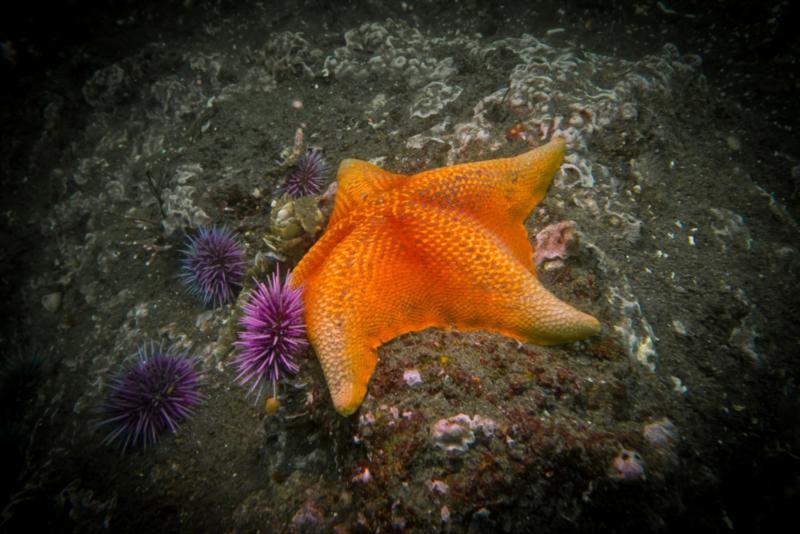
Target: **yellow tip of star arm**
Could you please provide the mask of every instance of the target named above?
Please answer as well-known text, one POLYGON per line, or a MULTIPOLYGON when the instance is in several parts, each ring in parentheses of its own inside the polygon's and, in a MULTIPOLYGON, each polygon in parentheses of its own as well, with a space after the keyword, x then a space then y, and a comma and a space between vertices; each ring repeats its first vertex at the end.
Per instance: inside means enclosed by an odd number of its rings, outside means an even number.
POLYGON ((365 349, 361 347, 351 347, 347 357, 343 359, 340 354, 319 354, 334 407, 339 414, 346 416, 353 414, 360 406, 366 395, 368 383, 377 362, 377 353, 375 349, 365 349), (341 368, 334 368, 341 364, 341 368))
POLYGON ((337 187, 335 205, 329 223, 331 225, 335 225, 355 210, 379 194, 390 190, 403 183, 407 180, 406 176, 388 172, 375 165, 365 161, 354 159, 346 159, 341 162, 337 175, 337 187))
POLYGON ((510 159, 511 163, 508 175, 508 190, 510 199, 509 208, 520 220, 525 218, 530 212, 544 197, 556 173, 559 169, 566 153, 566 142, 561 138, 553 138, 549 143, 510 159))
POLYGON ((526 325, 521 331, 524 341, 540 345, 551 345, 581 340, 595 335, 600 332, 600 323, 596 318, 573 307, 565 302, 561 301, 536 281, 529 281, 531 288, 524 299, 526 311, 526 325))

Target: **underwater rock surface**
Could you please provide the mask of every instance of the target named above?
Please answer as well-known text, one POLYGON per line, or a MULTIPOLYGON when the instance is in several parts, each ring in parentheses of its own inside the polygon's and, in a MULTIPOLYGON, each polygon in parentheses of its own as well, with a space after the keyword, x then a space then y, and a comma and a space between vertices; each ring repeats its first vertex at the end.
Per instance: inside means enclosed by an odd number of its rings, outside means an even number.
MULTIPOLYGON (((792 82, 764 73, 769 91, 759 103, 748 98, 731 50, 728 78, 719 75, 725 36, 744 31, 734 20, 726 32, 707 32, 713 13, 668 9, 661 3, 593 10, 579 2, 535 5, 427 2, 392 5, 382 2, 341 6, 314 1, 295 9, 268 3, 123 7, 103 36, 67 45, 39 79, 31 39, 11 38, 3 44, 3 73, 17 85, 6 86, 2 117, 17 137, 3 137, 3 306, 2 449, 18 461, 5 476, 2 528, 15 532, 37 526, 65 531, 323 532, 342 531, 478 532, 671 530, 691 525, 764 531, 785 512, 798 474, 797 391, 797 278, 800 267, 797 184, 799 150, 779 101, 792 82), (234 382, 233 347, 241 307, 256 279, 263 281, 278 262, 290 269, 323 229, 335 191, 333 171, 323 175, 322 194, 293 199, 283 196, 283 184, 306 149, 320 150, 332 169, 344 158, 361 158, 403 175, 454 163, 517 155, 555 136, 567 139, 568 155, 547 195, 526 223, 530 240, 548 244, 538 278, 560 298, 596 316, 604 327, 599 337, 565 346, 537 347, 489 333, 428 330, 385 343, 364 404, 351 419, 335 414, 319 364, 310 349, 300 361, 300 372, 279 383, 279 403, 269 408, 234 382), (204 402, 176 434, 164 433, 156 447, 125 452, 103 445, 98 412, 113 377, 150 338, 194 355, 204 376, 204 402), (238 301, 206 308, 184 292, 179 277, 185 236, 208 224, 226 226, 240 237, 249 265, 238 301)), ((776 41, 785 16, 778 5, 773 26, 755 27, 776 41)))

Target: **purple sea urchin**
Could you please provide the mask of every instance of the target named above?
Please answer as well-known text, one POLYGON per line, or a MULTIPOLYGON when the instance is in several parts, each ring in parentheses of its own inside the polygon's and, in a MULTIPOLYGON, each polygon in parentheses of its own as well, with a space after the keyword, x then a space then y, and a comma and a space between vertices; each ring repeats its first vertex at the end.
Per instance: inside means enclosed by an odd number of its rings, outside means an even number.
POLYGON ((288 176, 285 183, 285 191, 291 198, 296 198, 320 193, 322 189, 322 183, 327 166, 320 152, 315 150, 310 150, 300 157, 296 167, 288 176))
POLYGON ((234 234, 229 229, 216 227, 208 228, 204 227, 199 229, 196 236, 188 238, 188 246, 183 251, 183 270, 181 277, 187 286, 189 292, 202 300, 206 304, 220 305, 232 299, 241 287, 241 281, 246 269, 246 262, 244 248, 234 234))
POLYGON ((134 446, 155 444, 160 433, 166 429, 176 432, 180 423, 191 415, 193 407, 200 403, 203 396, 200 390, 202 375, 196 370, 193 358, 165 351, 151 343, 139 348, 136 363, 111 381, 109 394, 102 408, 105 418, 100 424, 111 427, 111 432, 104 438, 104 443, 111 443, 121 439, 123 452, 130 445, 134 446))
POLYGON ((283 373, 294 373, 298 371, 296 356, 308 346, 303 319, 303 308, 302 293, 300 289, 291 288, 289 284, 290 274, 281 282, 280 275, 278 270, 271 275, 266 284, 257 282, 246 303, 242 306, 243 314, 239 322, 243 328, 238 335, 239 339, 235 344, 240 350, 234 361, 238 369, 237 381, 243 386, 251 382, 250 391, 259 389, 259 397, 268 382, 273 383, 273 389, 283 373))

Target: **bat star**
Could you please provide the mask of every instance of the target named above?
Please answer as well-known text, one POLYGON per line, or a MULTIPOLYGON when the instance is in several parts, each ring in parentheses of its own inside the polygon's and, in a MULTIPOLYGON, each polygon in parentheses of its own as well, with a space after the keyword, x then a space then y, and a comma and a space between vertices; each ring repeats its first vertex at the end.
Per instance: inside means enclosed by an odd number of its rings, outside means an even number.
POLYGON ((334 207, 326 231, 293 270, 291 284, 303 288, 307 332, 323 368, 335 408, 343 415, 351 415, 361 404, 377 362, 377 347, 397 336, 431 327, 494 331, 528 343, 551 345, 585 338, 600 332, 598 320, 558 299, 539 283, 535 270, 532 247, 523 224, 533 207, 543 198, 564 157, 566 144, 558 137, 547 144, 518 156, 432 169, 410 176, 396 175, 364 161, 349 159, 342 161, 337 176, 338 186, 334 207))

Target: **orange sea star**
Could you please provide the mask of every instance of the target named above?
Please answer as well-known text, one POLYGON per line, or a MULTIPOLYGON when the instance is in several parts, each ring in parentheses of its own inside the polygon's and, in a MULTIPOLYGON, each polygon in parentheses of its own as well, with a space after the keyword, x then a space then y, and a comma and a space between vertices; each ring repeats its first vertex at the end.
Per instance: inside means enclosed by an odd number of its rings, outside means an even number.
POLYGON ((349 159, 340 164, 335 204, 326 232, 297 265, 291 283, 304 289, 305 317, 309 337, 322 365, 335 408, 343 415, 350 415, 360 406, 377 361, 377 348, 383 343, 402 334, 431 327, 494 331, 526 342, 547 345, 585 338, 599 332, 598 320, 557 299, 538 282, 532 260, 532 248, 522 222, 543 197, 565 154, 565 141, 556 138, 548 144, 515 157, 443 167, 408 176, 389 173, 367 162, 349 159))

